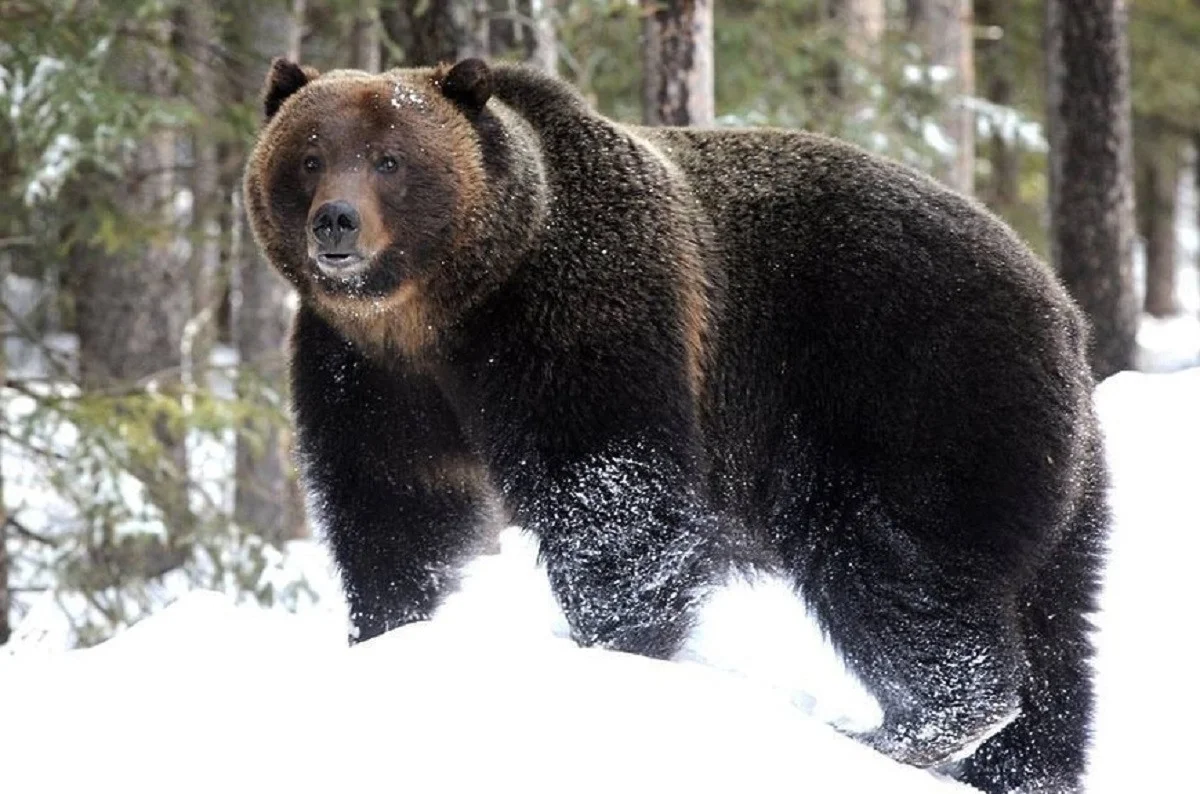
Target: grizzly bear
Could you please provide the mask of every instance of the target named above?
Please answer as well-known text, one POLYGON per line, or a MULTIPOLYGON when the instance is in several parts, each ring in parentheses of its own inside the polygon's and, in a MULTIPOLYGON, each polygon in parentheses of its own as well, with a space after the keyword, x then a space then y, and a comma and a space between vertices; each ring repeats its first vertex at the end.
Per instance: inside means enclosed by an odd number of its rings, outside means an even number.
POLYGON ((836 140, 795 131, 646 128, 615 123, 595 113, 569 85, 528 68, 469 60, 437 69, 317 73, 277 59, 266 82, 266 117, 244 181, 247 207, 261 248, 300 295, 289 355, 300 464, 313 511, 339 567, 358 641, 430 615, 455 584, 458 570, 506 519, 535 534, 550 583, 578 642, 663 658, 677 654, 707 593, 733 571, 766 570, 788 578, 844 661, 884 706, 883 725, 857 738, 904 763, 946 769, 987 791, 1076 790, 1084 768, 1092 703, 1089 626, 1108 518, 1102 442, 1092 407, 1084 320, 1050 270, 987 210, 912 170, 836 140))

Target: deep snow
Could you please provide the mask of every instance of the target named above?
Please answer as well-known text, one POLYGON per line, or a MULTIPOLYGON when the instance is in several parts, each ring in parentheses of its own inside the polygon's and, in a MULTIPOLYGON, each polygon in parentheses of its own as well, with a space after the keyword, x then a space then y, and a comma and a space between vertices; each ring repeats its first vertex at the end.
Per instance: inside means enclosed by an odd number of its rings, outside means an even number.
MULTIPOLYGON (((667 663, 573 646, 534 566, 529 543, 514 530, 506 533, 503 554, 478 560, 464 587, 432 622, 409 626, 352 649, 343 647, 344 625, 336 598, 301 616, 233 604, 217 593, 196 593, 93 650, 41 654, 34 643, 0 656, 0 742, 5 792, 73 791, 119 786, 124 792, 388 790, 473 791, 498 788, 525 791, 831 791, 948 792, 965 787, 889 761, 843 737, 820 721, 869 716, 870 707, 819 653, 799 675, 793 657, 810 653, 798 605, 771 587, 732 589, 712 607, 690 648, 694 661, 667 663)), ((1191 684, 1195 561, 1200 548, 1196 479, 1200 466, 1200 373, 1199 369, 1168 375, 1120 374, 1101 385, 1096 398, 1110 442, 1116 523, 1099 627, 1098 712, 1090 792, 1186 791, 1198 696, 1191 684)))

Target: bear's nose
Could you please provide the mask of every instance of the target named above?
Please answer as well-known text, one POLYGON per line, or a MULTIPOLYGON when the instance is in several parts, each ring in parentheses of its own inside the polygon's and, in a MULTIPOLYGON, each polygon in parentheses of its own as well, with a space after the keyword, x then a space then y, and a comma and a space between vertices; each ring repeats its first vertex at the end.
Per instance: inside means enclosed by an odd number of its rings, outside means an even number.
POLYGON ((322 252, 327 253, 348 254, 354 252, 361 224, 360 217, 357 211, 349 202, 338 200, 323 204, 314 215, 312 222, 312 232, 322 252))

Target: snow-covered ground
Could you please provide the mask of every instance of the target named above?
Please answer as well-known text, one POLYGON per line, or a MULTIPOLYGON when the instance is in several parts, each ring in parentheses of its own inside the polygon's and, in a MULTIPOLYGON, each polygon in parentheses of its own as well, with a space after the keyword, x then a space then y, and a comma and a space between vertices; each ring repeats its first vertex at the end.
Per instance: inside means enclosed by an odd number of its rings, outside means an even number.
POLYGON ((1096 397, 1107 437, 1112 474, 1115 521, 1101 612, 1096 619, 1099 629, 1097 730, 1092 752, 1091 792, 1194 791, 1190 757, 1197 735, 1195 720, 1200 711, 1200 697, 1195 686, 1197 563, 1200 558, 1200 368, 1167 375, 1121 373, 1102 383, 1096 397))
MULTIPOLYGON (((396 790, 451 791, 832 791, 947 792, 966 789, 928 773, 897 765, 841 736, 822 721, 853 717, 857 696, 825 662, 794 666, 794 656, 809 651, 797 605, 770 588, 736 590, 710 611, 692 647, 692 662, 660 662, 604 651, 579 649, 563 638, 562 620, 534 566, 529 542, 511 529, 500 555, 479 559, 462 589, 432 622, 414 625, 347 650, 340 604, 326 597, 322 607, 298 615, 234 604, 218 593, 195 593, 106 643, 89 650, 47 653, 31 643, 0 659, 0 737, 5 791, 36 792, 118 788, 124 792, 396 790)), ((1101 385, 1096 398, 1109 439, 1116 523, 1099 627, 1098 708, 1090 792, 1187 791, 1199 696, 1193 686, 1194 564, 1200 556, 1200 508, 1195 501, 1200 464, 1200 368, 1171 374, 1122 373, 1101 385)))
POLYGON ((1169 372, 1200 365, 1200 316, 1195 308, 1164 319, 1143 314, 1140 321, 1137 336, 1136 367, 1141 372, 1169 372))
MULTIPOLYGON (((1195 180, 1186 176, 1178 180, 1176 224, 1176 260, 1179 265, 1176 275, 1176 295, 1179 311, 1174 317, 1160 318, 1144 315, 1140 319, 1137 338, 1138 347, 1135 363, 1136 369, 1145 372, 1169 372, 1200 365, 1200 228, 1194 220, 1200 216, 1200 198, 1195 180)), ((1145 245, 1140 240, 1135 244, 1134 275, 1139 305, 1143 298, 1145 271, 1145 245)), ((1192 164, 1188 162, 1186 174, 1191 175, 1192 164)))

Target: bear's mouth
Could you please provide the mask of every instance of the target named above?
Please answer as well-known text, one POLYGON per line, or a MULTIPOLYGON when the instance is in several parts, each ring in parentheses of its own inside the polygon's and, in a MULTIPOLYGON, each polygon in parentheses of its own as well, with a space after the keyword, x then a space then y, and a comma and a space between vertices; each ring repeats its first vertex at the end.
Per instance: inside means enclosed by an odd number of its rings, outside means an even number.
POLYGON ((316 254, 315 260, 318 267, 324 275, 336 278, 349 278, 360 274, 367 267, 369 260, 357 253, 323 253, 316 254))

